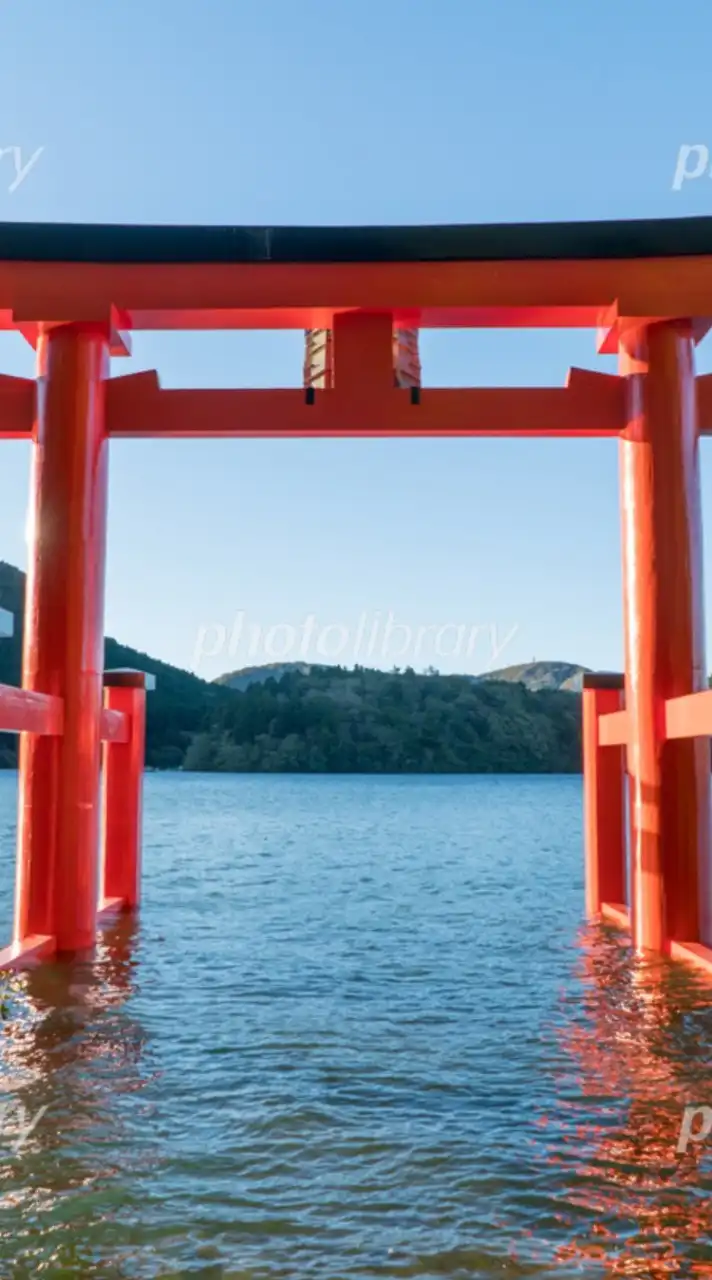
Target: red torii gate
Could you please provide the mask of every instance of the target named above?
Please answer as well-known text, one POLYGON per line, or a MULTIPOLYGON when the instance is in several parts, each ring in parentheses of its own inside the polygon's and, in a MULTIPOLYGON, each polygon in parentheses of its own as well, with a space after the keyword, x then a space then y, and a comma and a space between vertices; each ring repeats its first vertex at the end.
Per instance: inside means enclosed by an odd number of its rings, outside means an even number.
POLYGON ((102 699, 103 620, 108 442, 111 437, 464 436, 616 436, 620 437, 626 676, 588 677, 584 689, 584 772, 588 910, 630 925, 638 951, 679 955, 712 970, 712 875, 709 744, 712 716, 704 656, 698 435, 712 430, 712 377, 694 378, 694 346, 712 324, 712 217, 656 221, 417 228, 220 228, 6 224, 0 229, 0 328, 19 330, 37 349, 38 380, 0 376, 0 436, 33 441, 31 529, 22 690, 0 688, 0 729, 22 730, 15 940, 0 956, 0 965, 19 965, 39 956, 76 953, 94 944, 98 912, 129 908, 137 903, 144 696, 142 677, 126 672, 110 676, 102 699), (561 388, 445 389, 420 387, 415 335, 421 327, 595 327, 599 352, 620 353, 620 376, 573 369, 561 388), (109 355, 128 354, 131 330, 289 328, 307 331, 306 387, 289 390, 162 390, 156 372, 109 378, 109 355), (101 743, 105 749, 103 902, 97 907, 101 743), (625 772, 629 778, 630 839, 624 824, 625 772), (626 903, 626 856, 632 889, 626 903))

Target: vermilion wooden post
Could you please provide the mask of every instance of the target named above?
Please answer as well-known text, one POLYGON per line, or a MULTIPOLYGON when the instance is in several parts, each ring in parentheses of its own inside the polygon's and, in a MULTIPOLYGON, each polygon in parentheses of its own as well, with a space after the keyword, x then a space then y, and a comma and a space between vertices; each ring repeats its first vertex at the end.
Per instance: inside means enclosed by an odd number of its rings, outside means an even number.
POLYGON ((151 678, 140 672, 125 672, 117 671, 104 674, 105 706, 108 710, 121 712, 127 720, 126 741, 107 741, 104 746, 103 824, 103 898, 107 905, 112 903, 122 909, 131 909, 138 905, 140 898, 140 884, 143 774, 145 758, 146 689, 151 687, 151 678))
POLYGON ((625 333, 621 339, 621 372, 626 379, 627 423, 620 444, 626 662, 626 705, 630 719, 629 771, 631 776, 631 896, 633 940, 638 950, 664 951, 668 939, 710 942, 710 758, 708 742, 702 738, 665 742, 665 700, 705 688, 699 455, 692 329, 687 322, 661 322, 625 333))
POLYGON ((618 746, 601 746, 599 739, 599 721, 601 716, 622 710, 624 678, 620 674, 588 673, 583 676, 583 751, 586 912, 591 917, 598 916, 604 903, 620 906, 626 902, 625 766, 623 748, 618 746))
POLYGON ((108 335, 97 325, 66 324, 50 328, 39 338, 37 431, 34 447, 23 664, 23 687, 60 697, 63 703, 62 736, 23 735, 20 756, 20 794, 15 941, 36 933, 56 936, 57 952, 75 952, 91 946, 95 940, 99 812, 100 721, 102 697, 104 585, 106 532, 108 444, 105 429, 105 382, 108 372, 108 335))

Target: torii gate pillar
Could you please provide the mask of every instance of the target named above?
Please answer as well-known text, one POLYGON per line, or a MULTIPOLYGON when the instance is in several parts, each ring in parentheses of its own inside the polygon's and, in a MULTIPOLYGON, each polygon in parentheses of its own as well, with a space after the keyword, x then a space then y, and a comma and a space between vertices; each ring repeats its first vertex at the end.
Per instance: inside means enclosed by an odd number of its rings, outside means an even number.
POLYGON ((630 776, 631 839, 630 854, 632 933, 637 951, 663 952, 667 937, 712 945, 710 907, 710 749, 708 737, 666 741, 665 701, 707 688, 702 600, 702 546, 699 449, 692 326, 685 322, 656 322, 624 333, 620 345, 620 370, 626 379, 626 425, 620 445, 622 536, 626 665, 626 707, 629 715, 628 764, 630 776))
POLYGON ((100 811, 100 770, 108 446, 105 418, 105 385, 109 364, 109 334, 97 325, 63 324, 51 328, 39 338, 37 424, 33 453, 22 688, 62 698, 63 728, 58 736, 22 735, 20 758, 20 793, 15 928, 16 942, 37 934, 54 936, 58 953, 89 949, 95 942, 100 811))

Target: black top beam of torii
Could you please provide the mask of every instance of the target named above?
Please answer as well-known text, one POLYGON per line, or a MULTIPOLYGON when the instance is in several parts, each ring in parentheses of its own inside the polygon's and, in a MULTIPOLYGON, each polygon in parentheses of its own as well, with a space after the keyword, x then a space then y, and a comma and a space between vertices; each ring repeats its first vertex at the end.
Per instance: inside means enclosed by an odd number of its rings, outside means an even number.
POLYGON ((287 227, 63 224, 27 222, 0 223, 0 261, 169 264, 246 263, 308 263, 421 262, 634 259, 712 255, 712 216, 667 219, 418 226, 287 227))

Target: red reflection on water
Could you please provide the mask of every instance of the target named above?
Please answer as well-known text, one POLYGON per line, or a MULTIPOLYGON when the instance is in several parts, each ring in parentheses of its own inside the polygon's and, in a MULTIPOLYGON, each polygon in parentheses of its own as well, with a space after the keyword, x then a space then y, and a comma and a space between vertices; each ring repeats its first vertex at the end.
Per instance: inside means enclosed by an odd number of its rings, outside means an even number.
POLYGON ((548 1162, 559 1165, 562 1177, 562 1229, 570 1238, 554 1249, 558 1263, 595 1263, 602 1273, 652 1278, 679 1274, 712 1277, 712 1179, 709 1173, 712 1143, 691 1142, 684 1154, 676 1152, 685 1105, 712 1104, 712 990, 672 965, 644 965, 605 930, 588 930, 582 938, 580 976, 583 983, 583 1006, 580 991, 569 1000, 556 1036, 572 1069, 558 1081, 559 1100, 555 1114, 545 1117, 548 1162))
MULTIPOLYGON (((140 1068, 144 1037, 140 1027, 123 1013, 123 1006, 133 991, 135 925, 128 919, 105 931, 95 957, 88 962, 44 965, 19 976, 11 1017, 2 1027, 0 1039, 0 1098, 17 1117, 12 1136, 42 1111, 42 1118, 17 1160, 0 1160, 0 1191, 16 1185, 21 1167, 35 1155, 47 1156, 53 1151, 72 1149, 72 1158, 54 1171, 63 1188, 66 1176, 75 1182, 84 1177, 80 1148, 74 1145, 91 1131, 115 1131, 119 1121, 114 1103, 117 1095, 143 1087, 145 1075, 140 1068)), ((8 1125, 4 1123, 0 1132, 0 1147, 8 1147, 8 1125)), ((109 1172, 108 1147, 105 1168, 91 1170, 92 1177, 109 1172)))
POLYGON ((141 1089, 149 1078, 143 1061, 145 1034, 124 1006, 134 991, 135 924, 125 918, 104 932, 95 957, 88 962, 45 965, 18 977, 9 1020, 0 1026, 0 1100, 7 1104, 0 1130, 0 1275, 4 1262, 12 1261, 23 1275, 123 1276, 123 1261, 131 1262, 128 1251, 107 1243, 112 1268, 96 1259, 97 1217, 106 1228, 121 1197, 105 1195, 108 1184, 119 1181, 128 1168, 152 1163, 149 1155, 133 1155, 138 1120, 128 1121, 121 1095, 141 1089), (39 1115, 39 1120, 19 1149, 16 1140, 39 1115))

